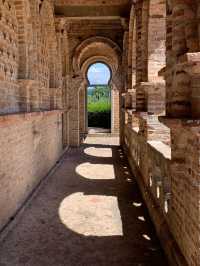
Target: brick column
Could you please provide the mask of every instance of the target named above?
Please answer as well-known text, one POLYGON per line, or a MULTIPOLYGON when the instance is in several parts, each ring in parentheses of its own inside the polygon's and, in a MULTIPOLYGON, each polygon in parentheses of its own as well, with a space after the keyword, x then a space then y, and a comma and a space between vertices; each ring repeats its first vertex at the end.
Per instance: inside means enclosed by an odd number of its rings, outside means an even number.
POLYGON ((132 90, 132 84, 135 84, 135 62, 133 59, 134 56, 135 58, 135 48, 133 52, 133 42, 135 39, 135 7, 136 6, 132 5, 130 15, 129 28, 129 32, 128 49, 128 90, 132 90))
POLYGON ((67 30, 68 29, 64 27, 63 30, 63 32, 61 40, 61 44, 62 62, 62 69, 63 85, 62 83, 63 91, 63 111, 64 109, 63 116, 63 143, 64 147, 68 145, 69 145, 69 114, 70 110, 69 101, 69 95, 68 91, 70 90, 69 85, 70 78, 69 75, 69 38, 67 30))
MULTIPOLYGON (((160 70, 164 68, 166 63, 165 60, 165 48, 166 36, 165 32, 166 20, 166 6, 165 2, 155 0, 153 1, 145 1, 138 3, 136 12, 137 16, 136 20, 137 32, 137 73, 136 96, 136 111, 141 112, 151 111, 147 108, 149 107, 148 100, 153 97, 153 95, 149 95, 154 87, 159 87, 165 91, 163 79, 163 77, 159 75, 160 70)), ((161 92, 161 95, 165 94, 161 92)), ((155 100, 156 103, 156 97, 155 100)))
POLYGON ((111 124, 112 122, 111 129, 111 133, 117 134, 119 133, 120 123, 120 114, 119 116, 120 110, 120 102, 119 98, 120 94, 119 90, 113 88, 111 92, 112 108, 112 115, 111 124))
POLYGON ((80 134, 85 134, 86 132, 86 107, 87 109, 86 104, 86 90, 87 86, 84 84, 82 84, 82 85, 79 92, 79 120, 80 134))
POLYGON ((122 23, 124 30, 123 47, 123 56, 122 60, 123 70, 123 74, 124 88, 122 88, 122 92, 126 92, 128 89, 128 53, 129 39, 129 35, 128 26, 126 20, 123 20, 122 23))
POLYGON ((69 117, 69 144, 73 146, 79 146, 80 144, 80 136, 79 117, 79 91, 81 86, 84 81, 84 79, 83 78, 78 76, 76 77, 72 77, 74 76, 70 77, 70 87, 68 92, 69 94, 69 104, 70 108, 69 117))
MULTIPOLYGON (((167 56, 168 54, 166 71, 167 71, 166 79, 167 85, 167 103, 166 108, 167 116, 172 117, 187 117, 191 115, 192 104, 195 104, 194 101, 197 91, 194 87, 197 85, 197 69, 187 71, 186 66, 187 64, 191 65, 190 63, 195 64, 199 62, 198 56, 195 56, 195 63, 191 56, 188 57, 187 54, 195 53, 199 51, 198 30, 198 26, 196 14, 197 4, 196 6, 196 1, 175 0, 171 2, 174 4, 171 7, 171 14, 168 14, 167 21, 167 32, 168 36, 167 41, 167 56), (191 78, 191 72, 195 73, 195 80, 193 83, 193 73, 191 78), (191 81, 193 84, 193 91, 191 85, 191 81), (191 101, 191 95, 193 99, 193 103, 191 101)), ((200 74, 200 68, 199 71, 200 74)))
POLYGON ((149 7, 148 28, 148 44, 147 42, 148 48, 148 66, 147 64, 148 72, 148 81, 152 82, 156 82, 158 78, 159 71, 165 67, 166 65, 166 3, 159 0, 155 0, 153 1, 151 0, 150 3, 149 7))
POLYGON ((200 127, 199 125, 200 111, 199 91, 200 87, 200 52, 198 32, 198 23, 196 17, 197 1, 190 0, 174 0, 168 5, 167 20, 167 55, 166 78, 166 90, 167 94, 166 111, 166 117, 160 118, 160 121, 167 125, 170 129, 171 133, 171 163, 170 167, 171 177, 171 207, 169 213, 169 226, 174 238, 186 260, 189 265, 198 265, 199 261, 200 237, 200 231, 199 227, 200 219, 200 209, 199 205, 200 197, 200 176, 199 154, 200 146, 199 137, 200 127))

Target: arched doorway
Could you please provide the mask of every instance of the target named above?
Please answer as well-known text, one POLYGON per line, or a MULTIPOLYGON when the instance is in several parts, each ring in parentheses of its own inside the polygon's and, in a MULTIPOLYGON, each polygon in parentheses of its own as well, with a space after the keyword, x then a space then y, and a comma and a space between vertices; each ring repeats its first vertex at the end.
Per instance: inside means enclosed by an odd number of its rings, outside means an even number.
POLYGON ((88 124, 87 122, 89 132, 107 132, 107 133, 111 132, 111 91, 110 82, 112 77, 112 73, 110 67, 104 63, 100 62, 97 62, 90 65, 87 70, 87 79, 88 83, 87 90, 87 118, 88 124))
POLYGON ((120 126, 121 126, 120 119, 120 95, 122 91, 123 86, 122 67, 122 52, 119 46, 114 42, 110 39, 105 37, 96 36, 87 39, 83 41, 78 45, 74 51, 73 60, 73 70, 72 74, 69 78, 68 84, 71 85, 69 90, 70 108, 68 122, 69 120, 69 129, 67 134, 69 135, 69 143, 74 143, 74 138, 78 144, 78 146, 84 137, 88 133, 88 126, 87 101, 87 87, 91 85, 87 76, 88 71, 91 65, 98 63, 102 63, 106 65, 110 70, 111 76, 109 83, 111 96, 111 119, 110 117, 111 125, 111 129, 109 129, 111 135, 119 136, 120 126), (73 96, 76 92, 76 97, 73 96))

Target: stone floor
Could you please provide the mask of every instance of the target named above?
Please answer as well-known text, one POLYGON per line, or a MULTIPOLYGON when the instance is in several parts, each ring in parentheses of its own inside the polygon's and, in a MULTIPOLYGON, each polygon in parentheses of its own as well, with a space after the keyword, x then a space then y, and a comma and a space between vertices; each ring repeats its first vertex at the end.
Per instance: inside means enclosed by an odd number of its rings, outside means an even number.
POLYGON ((120 266, 163 266, 167 264, 157 239, 134 178, 130 173, 126 158, 118 145, 118 138, 101 138, 89 137, 79 149, 75 148, 69 150, 64 156, 57 168, 42 184, 32 198, 26 205, 22 213, 15 219, 15 224, 0 244, 0 266, 109 266, 113 265, 120 266))
POLYGON ((112 131, 110 129, 100 128, 94 127, 90 127, 88 128, 88 132, 89 134, 104 133, 109 133, 112 131))

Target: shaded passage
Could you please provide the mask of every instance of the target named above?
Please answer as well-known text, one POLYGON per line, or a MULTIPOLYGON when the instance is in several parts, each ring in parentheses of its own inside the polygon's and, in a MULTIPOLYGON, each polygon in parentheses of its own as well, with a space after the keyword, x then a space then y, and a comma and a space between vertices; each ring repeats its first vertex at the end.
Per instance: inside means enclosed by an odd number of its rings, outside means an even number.
POLYGON ((128 265, 135 266, 165 265, 166 260, 159 245, 136 183, 130 172, 126 159, 121 149, 117 144, 118 139, 109 137, 105 138, 88 137, 83 145, 79 148, 70 149, 65 155, 57 170, 45 180, 36 193, 26 206, 24 211, 17 220, 15 226, 0 244, 0 266, 22 265, 33 266, 80 266, 106 266, 115 265, 124 266, 128 265))

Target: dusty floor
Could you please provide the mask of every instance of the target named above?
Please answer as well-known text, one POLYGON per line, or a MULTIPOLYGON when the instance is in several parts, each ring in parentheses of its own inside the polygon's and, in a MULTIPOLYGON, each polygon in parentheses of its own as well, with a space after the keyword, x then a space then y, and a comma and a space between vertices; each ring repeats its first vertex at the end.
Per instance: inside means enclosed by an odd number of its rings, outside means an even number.
POLYGON ((91 134, 95 134, 98 133, 96 134, 101 133, 109 133, 112 131, 109 129, 101 128, 93 127, 89 127, 88 129, 88 133, 91 134))
POLYGON ((34 197, 27 205, 22 215, 18 218, 15 226, 0 245, 0 266, 97 266, 137 266, 164 266, 166 260, 162 252, 146 210, 134 179, 130 174, 126 159, 117 144, 117 138, 91 138, 87 139, 85 144, 78 149, 70 149, 65 155, 62 162, 55 172, 45 180, 34 197))

